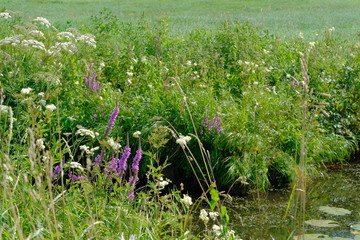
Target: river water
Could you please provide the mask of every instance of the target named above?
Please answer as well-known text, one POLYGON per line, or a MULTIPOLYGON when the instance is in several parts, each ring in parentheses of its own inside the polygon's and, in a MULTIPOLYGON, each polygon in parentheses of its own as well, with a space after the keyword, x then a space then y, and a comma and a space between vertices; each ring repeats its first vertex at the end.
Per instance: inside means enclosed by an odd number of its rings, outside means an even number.
MULTIPOLYGON (((339 226, 330 228, 326 227, 317 227, 305 224, 304 232, 307 234, 322 234, 329 237, 320 236, 315 239, 360 239, 360 231, 357 232, 350 227, 360 223, 360 163, 355 164, 347 164, 343 166, 338 166, 322 173, 317 177, 311 180, 307 184, 306 215, 304 220, 317 219, 322 219, 335 221, 339 226), (327 206, 347 209, 352 213, 342 216, 329 214, 319 211, 319 206, 327 206)), ((292 222, 290 217, 284 217, 289 200, 291 191, 290 189, 284 189, 280 190, 275 190, 265 193, 261 193, 255 192, 243 198, 237 198, 227 205, 232 221, 232 227, 244 240, 261 239, 293 239, 295 226, 292 222)))

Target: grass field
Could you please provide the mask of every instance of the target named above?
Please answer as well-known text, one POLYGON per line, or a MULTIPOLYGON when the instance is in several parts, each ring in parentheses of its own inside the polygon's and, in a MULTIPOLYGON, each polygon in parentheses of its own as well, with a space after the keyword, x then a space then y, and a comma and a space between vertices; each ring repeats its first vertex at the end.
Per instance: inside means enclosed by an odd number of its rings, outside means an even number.
POLYGON ((186 0, 180 1, 170 0, 49 0, 0 0, 0 7, 17 11, 21 11, 28 16, 42 16, 48 18, 57 25, 67 24, 71 26, 87 23, 91 15, 95 15, 105 7, 125 21, 137 21, 141 16, 150 21, 156 20, 160 17, 168 17, 173 31, 178 32, 186 32, 194 28, 213 28, 222 24, 224 20, 245 22, 249 22, 281 37, 294 35, 303 32, 305 37, 314 38, 316 33, 321 33, 326 28, 335 27, 337 33, 348 38, 358 38, 360 31, 358 25, 360 18, 360 0, 354 0, 230 0, 186 0))
MULTIPOLYGON (((321 173, 328 164, 346 162, 360 147, 360 46, 358 33, 359 7, 358 1, 176 1, 92 1, 0 0, 0 239, 116 239, 125 240, 192 239, 239 240, 243 232, 233 232, 240 221, 228 214, 227 205, 232 204, 230 194, 234 196, 250 194, 260 199, 260 191, 292 186, 288 209, 289 230, 283 232, 287 239, 301 233, 305 215, 306 179, 321 173)), ((259 219, 265 213, 259 204, 259 219)), ((270 235, 259 239, 273 239, 270 235)))

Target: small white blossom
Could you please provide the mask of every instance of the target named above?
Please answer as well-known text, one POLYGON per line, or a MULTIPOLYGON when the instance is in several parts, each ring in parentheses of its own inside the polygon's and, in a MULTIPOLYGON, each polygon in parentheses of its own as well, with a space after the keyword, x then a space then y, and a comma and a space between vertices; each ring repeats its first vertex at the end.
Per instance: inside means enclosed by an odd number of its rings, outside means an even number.
POLYGON ((36 146, 40 149, 42 150, 46 148, 45 147, 43 139, 37 139, 36 142, 36 146))
POLYGON ((78 169, 82 171, 84 171, 84 169, 80 163, 76 162, 70 162, 70 168, 74 168, 78 169))
POLYGON ((38 93, 39 98, 40 97, 44 97, 45 93, 43 92, 39 92, 41 93, 38 93))
POLYGON ((31 39, 29 40, 23 40, 21 43, 22 46, 26 46, 41 50, 46 51, 45 45, 43 43, 36 40, 31 39))
POLYGON ((209 215, 211 219, 215 221, 216 219, 219 215, 219 213, 217 212, 209 212, 209 215))
POLYGON ((5 114, 9 112, 10 111, 10 107, 5 105, 0 105, 0 113, 4 113, 5 114))
POLYGON ((51 112, 55 110, 56 108, 57 107, 53 104, 50 104, 45 106, 46 110, 50 111, 51 112))
POLYGON ((130 77, 131 77, 135 74, 132 72, 126 72, 126 74, 130 77))
POLYGON ((309 44, 311 48, 315 46, 315 42, 309 42, 309 44))
POLYGON ((95 36, 94 36, 90 34, 84 34, 86 35, 82 35, 76 38, 77 42, 78 41, 84 42, 94 48, 96 48, 96 45, 95 36))
POLYGON ((45 39, 44 33, 38 30, 33 30, 29 32, 29 36, 30 35, 44 39, 45 39))
POLYGON ((0 18, 8 19, 12 17, 11 16, 8 12, 1 12, 0 14, 0 18))
POLYGON ((75 118, 70 116, 68 117, 67 118, 71 121, 75 121, 77 119, 75 118))
POLYGON ((80 130, 79 128, 75 134, 77 135, 86 136, 90 136, 92 138, 96 138, 94 137, 98 134, 93 132, 93 131, 80 127, 79 126, 80 130))
POLYGON ((190 136, 184 136, 180 135, 180 137, 176 140, 176 144, 177 143, 183 147, 184 148, 187 143, 188 142, 192 139, 191 138, 190 136))
POLYGON ((56 42, 54 46, 50 47, 49 53, 54 53, 52 52, 58 53, 62 51, 67 52, 72 54, 76 52, 77 50, 77 49, 73 42, 56 42))
POLYGON ((32 88, 24 88, 21 90, 21 94, 30 94, 30 93, 32 90, 32 88))
POLYGON ((223 228, 222 226, 217 226, 219 225, 214 224, 212 228, 213 231, 216 236, 220 236, 222 232, 223 228))
POLYGON ((57 39, 60 40, 70 40, 70 41, 74 39, 75 39, 75 37, 73 33, 69 32, 61 32, 57 34, 57 39))
POLYGON ((184 206, 188 207, 193 204, 192 199, 191 197, 185 194, 184 194, 183 198, 180 200, 186 205, 184 206))
POLYGON ((38 17, 32 20, 38 23, 43 26, 47 27, 48 29, 51 25, 51 24, 46 18, 42 17, 38 17))
POLYGON ((162 179, 164 178, 160 177, 159 180, 156 185, 159 189, 160 190, 164 189, 169 183, 168 181, 162 179))
POLYGON ((139 131, 137 131, 133 133, 133 137, 136 138, 140 138, 141 132, 139 131))
POLYGON ((147 56, 142 56, 141 58, 141 62, 146 63, 148 61, 146 57, 147 56))
POLYGON ((113 138, 109 138, 107 142, 114 151, 118 151, 121 146, 120 143, 115 142, 113 138))
POLYGON ((201 209, 199 218, 206 224, 208 223, 209 219, 208 214, 205 209, 201 209))

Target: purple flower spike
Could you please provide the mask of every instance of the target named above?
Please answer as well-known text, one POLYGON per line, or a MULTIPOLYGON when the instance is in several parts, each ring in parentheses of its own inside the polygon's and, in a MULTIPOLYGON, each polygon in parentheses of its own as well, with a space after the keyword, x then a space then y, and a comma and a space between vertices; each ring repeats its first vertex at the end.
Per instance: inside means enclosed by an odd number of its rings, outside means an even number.
POLYGON ((76 182, 77 181, 83 180, 86 178, 83 176, 77 176, 72 174, 72 173, 71 171, 68 175, 68 176, 72 181, 76 182))
POLYGON ((121 179, 126 170, 127 165, 127 161, 129 157, 131 152, 131 148, 128 145, 124 147, 124 151, 122 155, 120 161, 119 159, 119 163, 118 167, 117 172, 121 179))
POLYGON ((133 160, 132 166, 132 170, 134 173, 139 171, 139 164, 142 157, 142 151, 140 147, 136 152, 136 154, 133 160))
POLYGON ((56 166, 53 171, 53 179, 56 179, 54 180, 58 179, 58 176, 62 170, 62 168, 61 164, 60 164, 56 166))
POLYGON ((119 107, 116 106, 113 111, 111 115, 110 116, 109 122, 105 133, 104 136, 104 138, 108 136, 109 136, 110 133, 112 129, 115 124, 115 121, 118 115, 119 111, 119 107))

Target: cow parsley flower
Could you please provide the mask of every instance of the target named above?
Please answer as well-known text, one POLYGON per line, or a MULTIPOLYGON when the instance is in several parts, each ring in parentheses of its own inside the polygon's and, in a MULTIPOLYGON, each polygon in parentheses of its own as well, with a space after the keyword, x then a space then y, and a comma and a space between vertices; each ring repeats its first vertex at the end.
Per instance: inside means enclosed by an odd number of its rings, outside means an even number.
POLYGON ((205 224, 207 224, 209 220, 208 214, 205 209, 201 209, 199 217, 205 224))
POLYGON ((186 148, 185 147, 187 144, 191 139, 191 138, 190 136, 186 136, 180 135, 180 137, 176 140, 176 144, 177 142, 182 148, 186 148))
POLYGON ((137 131, 133 133, 133 137, 136 138, 140 138, 141 132, 139 131, 137 131))
POLYGON ((181 203, 182 202, 184 203, 186 207, 188 207, 193 204, 192 199, 191 197, 186 194, 184 194, 183 198, 181 199, 181 203))
POLYGON ((32 88, 24 88, 20 91, 22 92, 20 93, 25 95, 26 94, 30 94, 30 93, 32 90, 32 88))
POLYGON ((121 146, 120 143, 115 142, 113 138, 109 138, 107 142, 111 148, 115 151, 118 151, 121 146))
POLYGON ((48 28, 52 25, 51 24, 46 18, 42 17, 38 17, 34 19, 33 20, 33 21, 39 23, 39 24, 48 28))
POLYGON ((36 146, 41 150, 45 149, 45 147, 43 139, 37 139, 36 142, 36 146))
POLYGON ((51 112, 55 110, 56 108, 57 107, 53 104, 50 104, 45 106, 46 110, 50 111, 51 112))
POLYGON ((0 18, 8 19, 12 17, 11 16, 8 12, 1 12, 0 14, 0 18))

